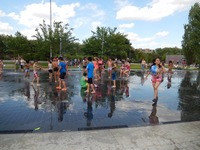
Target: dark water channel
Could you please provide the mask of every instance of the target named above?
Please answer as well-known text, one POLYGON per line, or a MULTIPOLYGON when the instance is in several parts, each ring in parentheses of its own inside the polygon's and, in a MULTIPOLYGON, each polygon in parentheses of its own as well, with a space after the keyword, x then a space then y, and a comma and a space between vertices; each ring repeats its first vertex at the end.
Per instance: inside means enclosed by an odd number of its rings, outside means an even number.
POLYGON ((117 85, 116 89, 111 88, 113 82, 107 78, 107 73, 103 74, 102 80, 98 82, 98 87, 95 94, 86 95, 85 90, 81 90, 80 85, 81 71, 70 71, 71 75, 66 78, 68 90, 66 91, 59 91, 55 89, 55 83, 49 81, 47 72, 40 72, 41 79, 39 87, 30 85, 31 76, 29 80, 24 80, 23 73, 10 71, 4 71, 0 79, 0 133, 40 132, 69 131, 75 131, 97 129, 104 129, 139 126, 170 123, 176 122, 195 121, 200 120, 200 72, 196 71, 175 71, 171 79, 171 87, 169 84, 167 74, 166 74, 163 82, 159 88, 159 99, 157 105, 152 106, 153 92, 150 76, 145 82, 144 75, 139 71, 132 71, 129 78, 121 79, 117 79, 117 85))

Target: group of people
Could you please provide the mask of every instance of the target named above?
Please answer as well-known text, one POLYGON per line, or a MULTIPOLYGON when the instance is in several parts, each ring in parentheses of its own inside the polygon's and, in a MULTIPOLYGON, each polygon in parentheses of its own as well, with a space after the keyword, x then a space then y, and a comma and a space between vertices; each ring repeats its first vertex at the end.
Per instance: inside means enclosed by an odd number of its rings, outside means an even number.
MULTIPOLYGON (((102 74, 104 73, 105 66, 107 66, 108 75, 108 79, 112 79, 112 88, 116 88, 116 81, 118 70, 118 66, 116 60, 114 59, 109 58, 107 62, 104 62, 102 58, 92 57, 94 58, 90 57, 87 58, 85 57, 82 62, 83 72, 82 70, 83 75, 80 81, 81 88, 85 89, 86 94, 87 93, 91 92, 92 94, 95 93, 95 88, 99 85, 95 84, 102 78, 102 74)), ((172 71, 173 65, 172 61, 169 61, 168 67, 168 71, 166 71, 166 70, 159 58, 155 58, 153 61, 151 67, 150 65, 150 70, 147 70, 146 80, 148 77, 150 73, 152 75, 152 79, 151 79, 154 92, 154 95, 153 102, 157 102, 158 100, 158 89, 163 80, 163 74, 167 72, 168 72, 168 78, 167 76, 168 81, 167 88, 171 88, 171 78, 173 73, 172 71)), ((69 75, 67 62, 64 61, 63 57, 56 57, 48 61, 48 66, 49 78, 50 80, 54 80, 57 84, 56 89, 59 90, 66 91, 67 89, 65 78, 67 74, 69 75)), ((35 80, 37 82, 37 86, 39 86, 39 77, 38 70, 42 70, 40 69, 47 70, 42 67, 42 66, 38 64, 38 61, 34 61, 34 63, 30 63, 29 61, 25 61, 22 57, 21 59, 16 59, 16 63, 20 63, 21 69, 23 69, 25 73, 25 78, 26 78, 30 76, 30 68, 32 65, 33 71, 33 75, 34 75, 33 79, 31 83, 34 84, 35 80)), ((128 60, 124 61, 123 60, 119 68, 119 78, 128 77, 129 77, 131 66, 128 60)), ((142 67, 142 72, 144 72, 146 67, 147 67, 145 60, 143 59, 141 63, 142 67)), ((2 72, 3 68, 3 61, 0 61, 0 73, 2 72)))
MULTIPOLYGON (((39 85, 40 87, 40 77, 38 71, 40 70, 44 70, 49 72, 49 77, 50 81, 52 81, 54 76, 54 79, 55 83, 59 83, 58 84, 56 88, 57 90, 61 90, 66 91, 67 89, 65 79, 66 74, 70 74, 68 72, 68 68, 67 64, 64 60, 63 57, 56 57, 48 61, 48 70, 43 67, 39 64, 37 60, 34 60, 33 63, 28 60, 24 61, 24 59, 23 58, 19 59, 16 59, 15 64, 15 65, 19 65, 21 70, 23 70, 25 74, 24 75, 25 79, 30 77, 30 69, 32 66, 33 72, 33 78, 31 82, 31 83, 33 86, 35 81, 38 87, 39 85)), ((15 66, 15 70, 19 68, 15 66)))
MULTIPOLYGON (((101 80, 102 73, 104 73, 105 66, 107 65, 108 76, 109 77, 107 78, 112 80, 112 88, 116 88, 117 68, 117 62, 113 59, 109 58, 107 62, 105 64, 102 58, 93 57, 95 58, 90 57, 86 58, 86 56, 83 60, 82 64, 83 68, 83 72, 82 70, 83 75, 80 80, 80 82, 81 88, 85 89, 86 94, 91 92, 92 94, 96 92, 95 88, 99 86, 96 83, 100 80, 101 80)), ((163 80, 164 76, 162 75, 167 72, 168 72, 168 88, 170 88, 171 84, 172 71, 173 65, 172 61, 169 62, 168 71, 166 71, 166 70, 159 58, 155 58, 153 61, 149 71, 147 71, 146 80, 148 77, 150 73, 152 77, 152 79, 151 79, 154 92, 154 95, 153 102, 157 102, 158 100, 158 89, 163 80)), ((49 60, 48 65, 49 78, 52 79, 54 78, 55 83, 59 82, 56 88, 57 90, 61 90, 66 91, 67 89, 65 78, 67 74, 69 75, 67 63, 64 61, 63 57, 56 57, 52 59, 54 60, 49 60)), ((131 67, 129 62, 128 60, 123 62, 122 62, 120 67, 119 74, 119 78, 125 77, 129 77, 131 67)), ((34 77, 32 81, 32 85, 36 79, 37 85, 39 85, 39 76, 37 72, 38 69, 44 69, 39 65, 38 65, 37 61, 35 61, 32 66, 33 66, 33 71, 34 77)), ((30 74, 27 75, 30 66, 28 62, 25 65, 25 77, 29 75, 30 74)), ((143 59, 142 62, 142 71, 145 70, 145 63, 143 59)))
MULTIPOLYGON (((89 57, 83 59, 83 75, 80 82, 81 86, 81 88, 86 88, 85 92, 88 93, 91 91, 91 93, 95 93, 95 87, 97 87, 97 85, 93 82, 100 80, 102 76, 102 73, 104 73, 105 66, 107 66, 108 75, 108 79, 111 79, 113 83, 112 86, 112 88, 116 88, 117 70, 117 63, 114 59, 110 58, 108 60, 105 64, 102 58, 93 57, 95 58, 89 57)), ((120 68, 120 77, 118 78, 127 77, 128 77, 130 72, 130 64, 127 59, 127 61, 122 62, 122 64, 120 68)))

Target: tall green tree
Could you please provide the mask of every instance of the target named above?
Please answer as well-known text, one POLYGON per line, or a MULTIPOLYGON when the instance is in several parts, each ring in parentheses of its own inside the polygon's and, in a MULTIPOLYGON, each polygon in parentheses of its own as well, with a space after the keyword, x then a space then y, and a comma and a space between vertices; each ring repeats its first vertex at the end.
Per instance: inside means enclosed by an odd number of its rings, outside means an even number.
POLYGON ((29 41, 26 36, 22 35, 20 32, 16 32, 14 36, 10 35, 4 36, 2 36, 2 41, 4 45, 4 55, 6 58, 7 59, 14 57, 20 56, 24 57, 25 55, 29 53, 30 49, 30 46, 29 41))
POLYGON ((50 56, 50 43, 52 47, 52 52, 53 56, 57 56, 61 54, 62 55, 66 55, 66 53, 72 53, 73 51, 73 45, 77 39, 76 38, 72 36, 72 32, 73 28, 69 28, 69 26, 68 24, 64 24, 61 22, 54 22, 53 24, 53 28, 51 29, 50 25, 47 25, 44 20, 42 25, 41 23, 38 28, 34 31, 36 31, 36 35, 32 36, 36 38, 38 42, 36 47, 38 47, 38 51, 37 52, 43 56, 50 56))
POLYGON ((200 5, 199 3, 195 3, 191 8, 189 13, 188 20, 189 23, 185 25, 184 26, 185 34, 184 32, 182 43, 183 51, 188 64, 196 63, 200 64, 200 5))
POLYGON ((92 31, 92 33, 93 35, 84 41, 83 42, 83 50, 86 56, 87 55, 100 56, 105 58, 110 57, 123 58, 127 58, 132 48, 131 47, 130 41, 127 39, 127 35, 125 35, 119 32, 117 32, 117 28, 111 29, 113 28, 107 27, 98 27, 97 26, 96 31, 92 31))
POLYGON ((5 39, 5 35, 0 35, 0 59, 3 59, 4 55, 6 51, 5 39))

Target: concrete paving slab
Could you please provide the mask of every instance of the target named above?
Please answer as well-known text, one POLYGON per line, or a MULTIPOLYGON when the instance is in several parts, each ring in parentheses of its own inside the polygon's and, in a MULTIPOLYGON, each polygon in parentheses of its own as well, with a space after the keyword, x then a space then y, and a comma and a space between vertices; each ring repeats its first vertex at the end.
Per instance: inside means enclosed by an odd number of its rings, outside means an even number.
POLYGON ((0 134, 0 150, 11 150, 13 149, 18 150, 42 150, 40 149, 49 150, 61 149, 66 150, 126 150, 130 149, 131 150, 153 150, 177 150, 181 149, 200 150, 200 143, 199 145, 200 138, 200 120, 195 122, 190 122, 170 124, 152 126, 129 128, 102 130, 93 131, 65 132, 38 133, 16 134, 0 134))

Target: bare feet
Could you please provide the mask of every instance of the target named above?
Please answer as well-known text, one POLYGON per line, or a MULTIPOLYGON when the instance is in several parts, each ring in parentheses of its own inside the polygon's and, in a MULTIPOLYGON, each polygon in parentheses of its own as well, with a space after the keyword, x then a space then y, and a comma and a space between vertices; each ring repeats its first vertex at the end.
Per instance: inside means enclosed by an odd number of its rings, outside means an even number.
POLYGON ((90 92, 93 94, 96 92, 94 91, 90 92))
POLYGON ((61 90, 61 87, 57 86, 59 87, 56 87, 57 90, 61 90))

